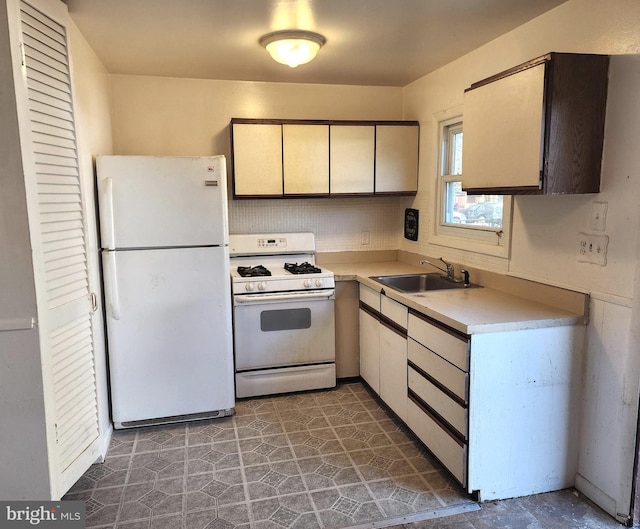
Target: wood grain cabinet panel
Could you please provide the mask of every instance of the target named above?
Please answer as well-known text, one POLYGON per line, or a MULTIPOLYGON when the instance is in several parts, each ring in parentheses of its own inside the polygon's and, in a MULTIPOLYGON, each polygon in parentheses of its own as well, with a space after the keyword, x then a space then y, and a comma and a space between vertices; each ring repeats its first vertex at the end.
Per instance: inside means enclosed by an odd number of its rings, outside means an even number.
POLYGON ((605 55, 550 53, 474 84, 464 92, 464 141, 462 187, 468 194, 571 194, 599 192, 607 91, 609 57, 605 55))

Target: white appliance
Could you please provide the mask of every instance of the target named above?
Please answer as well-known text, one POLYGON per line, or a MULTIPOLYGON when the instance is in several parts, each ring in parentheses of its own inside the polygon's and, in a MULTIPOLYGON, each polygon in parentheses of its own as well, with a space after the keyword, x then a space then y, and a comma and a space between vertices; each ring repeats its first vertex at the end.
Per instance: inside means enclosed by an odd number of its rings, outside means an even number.
POLYGON ((121 428, 230 415, 233 411, 234 403, 231 297, 229 279, 228 220, 225 157, 98 156, 97 169, 102 256, 108 343, 112 418, 116 428, 121 428))
POLYGON ((335 364, 335 328, 334 315, 335 285, 333 272, 315 266, 315 240, 313 233, 288 233, 284 234, 230 234, 230 247, 233 300, 236 393, 238 398, 331 387, 336 385, 335 364))

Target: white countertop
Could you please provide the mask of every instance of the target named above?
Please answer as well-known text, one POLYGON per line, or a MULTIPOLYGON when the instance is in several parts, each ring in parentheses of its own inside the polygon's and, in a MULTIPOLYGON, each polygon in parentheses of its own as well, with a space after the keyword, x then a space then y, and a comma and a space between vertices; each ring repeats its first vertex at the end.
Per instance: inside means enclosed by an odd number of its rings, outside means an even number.
POLYGON ((387 296, 425 315, 433 318, 465 334, 470 334, 518 330, 581 324, 585 323, 585 314, 578 314, 486 287, 477 288, 440 290, 411 294, 401 292, 370 279, 370 276, 393 275, 431 272, 429 270, 400 262, 391 262, 372 263, 326 263, 326 267, 334 272, 336 281, 356 280, 377 291, 384 289, 387 296))

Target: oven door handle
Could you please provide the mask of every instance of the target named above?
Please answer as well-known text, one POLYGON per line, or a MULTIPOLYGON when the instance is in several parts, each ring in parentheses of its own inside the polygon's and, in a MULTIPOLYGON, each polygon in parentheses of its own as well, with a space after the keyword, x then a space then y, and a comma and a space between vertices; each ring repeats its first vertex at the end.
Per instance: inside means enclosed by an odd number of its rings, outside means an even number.
POLYGON ((234 300, 235 304, 266 304, 276 302, 290 302, 311 300, 334 299, 335 293, 335 289, 327 289, 323 290, 295 292, 277 294, 243 294, 234 296, 234 300))

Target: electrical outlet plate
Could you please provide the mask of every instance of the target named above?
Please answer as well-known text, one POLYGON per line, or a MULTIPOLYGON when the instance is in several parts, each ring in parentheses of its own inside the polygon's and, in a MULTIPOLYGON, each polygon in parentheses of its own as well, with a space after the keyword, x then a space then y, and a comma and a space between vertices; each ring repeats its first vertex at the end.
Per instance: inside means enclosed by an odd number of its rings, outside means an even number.
POLYGON ((584 233, 578 233, 578 249, 578 261, 594 264, 601 266, 606 266, 607 262, 607 254, 609 237, 605 235, 596 235, 584 233))

